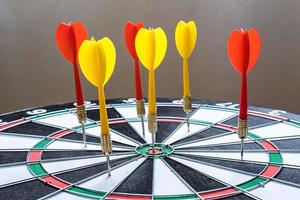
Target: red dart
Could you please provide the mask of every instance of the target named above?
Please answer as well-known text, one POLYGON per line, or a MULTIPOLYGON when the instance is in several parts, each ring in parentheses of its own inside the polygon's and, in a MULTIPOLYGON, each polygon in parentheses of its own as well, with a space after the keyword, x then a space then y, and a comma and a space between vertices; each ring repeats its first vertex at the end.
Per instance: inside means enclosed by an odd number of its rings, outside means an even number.
POLYGON ((88 34, 86 29, 82 23, 78 22, 72 23, 73 22, 66 24, 64 23, 60 23, 57 28, 56 33, 56 42, 58 47, 60 51, 67 60, 73 64, 74 77, 75 81, 76 95, 76 99, 77 105, 82 105, 85 103, 84 102, 81 85, 79 74, 78 65, 78 51, 81 44, 84 40, 88 39, 88 34))
POLYGON ((234 30, 229 36, 227 48, 228 52, 228 56, 233 67, 240 73, 242 78, 241 87, 240 110, 240 119, 244 120, 247 119, 247 74, 254 66, 259 56, 261 47, 261 41, 258 33, 255 29, 251 29, 246 31, 240 30, 234 30))
POLYGON ((135 62, 135 86, 136 100, 141 100, 143 99, 142 90, 141 80, 140 76, 139 61, 138 57, 136 53, 135 44, 135 40, 137 33, 143 26, 142 22, 138 22, 135 24, 129 22, 126 24, 125 31, 125 42, 128 50, 135 62))

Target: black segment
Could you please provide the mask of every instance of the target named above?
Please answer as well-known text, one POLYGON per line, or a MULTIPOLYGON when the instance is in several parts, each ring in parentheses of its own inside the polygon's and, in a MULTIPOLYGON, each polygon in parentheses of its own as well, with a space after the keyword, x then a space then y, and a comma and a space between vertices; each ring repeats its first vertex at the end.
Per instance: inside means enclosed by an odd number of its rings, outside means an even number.
MULTIPOLYGON (((265 118, 249 115, 248 116, 248 125, 249 127, 258 126, 266 124, 273 122, 276 123, 274 122, 276 121, 265 118)), ((226 121, 222 122, 224 124, 230 125, 236 127, 237 127, 238 119, 238 117, 233 117, 235 118, 232 118, 226 121)))
POLYGON ((190 155, 181 154, 177 154, 183 157, 189 158, 193 160, 204 162, 226 167, 235 169, 252 173, 257 174, 261 173, 265 168, 267 166, 263 164, 256 164, 248 162, 235 161, 231 161, 220 159, 208 158, 190 155))
MULTIPOLYGON (((72 132, 74 133, 68 134, 66 135, 61 138, 72 140, 81 141, 83 140, 83 134, 76 132, 72 132)), ((86 141, 88 142, 100 144, 100 137, 96 137, 88 135, 86 135, 86 141)))
POLYGON ((61 129, 49 126, 39 124, 31 122, 27 122, 13 127, 5 130, 5 132, 21 134, 32 135, 43 136, 47 136, 60 130, 62 130, 61 129))
MULTIPOLYGON (((93 120, 96 121, 100 121, 99 113, 99 109, 94 109, 92 110, 87 110, 87 116, 88 118, 93 120)), ((108 118, 110 119, 117 118, 121 118, 121 115, 113 108, 108 108, 107 110, 108 118)))
MULTIPOLYGON (((70 134, 69 134, 62 137, 62 138, 66 139, 79 141, 83 141, 83 135, 81 133, 75 132, 70 134)), ((91 143, 95 143, 100 145, 100 137, 90 136, 92 135, 86 135, 86 141, 91 143)), ((134 147, 132 146, 127 144, 119 143, 121 142, 112 141, 112 144, 115 145, 127 147, 134 147)))
POLYGON ((142 144, 146 143, 145 140, 138 135, 133 128, 129 127, 131 126, 127 124, 129 123, 122 123, 118 124, 110 124, 110 128, 124 135, 137 141, 142 144))
POLYGON ((22 162, 26 161, 26 159, 28 151, 3 151, 1 152, 0 153, 0 164, 14 163, 18 162, 22 162))
POLYGON ((160 143, 164 141, 180 124, 179 123, 165 122, 158 122, 158 129, 156 135, 156 142, 160 143))
POLYGON ((271 140, 271 142, 277 146, 280 150, 286 149, 291 150, 299 150, 300 148, 300 138, 293 138, 293 139, 277 140, 271 140))
POLYGON ((275 178, 278 179, 294 183, 299 184, 300 184, 300 169, 293 168, 283 167, 280 172, 275 178))
POLYGON ((211 127, 213 128, 204 129, 206 130, 200 131, 200 132, 185 138, 180 140, 181 141, 178 141, 172 144, 175 145, 176 145, 191 141, 193 141, 201 139, 208 137, 209 137, 221 134, 228 132, 228 131, 222 129, 211 127))
POLYGON ((49 185, 45 184, 39 180, 33 180, 35 181, 31 181, 13 185, 11 186, 5 187, 0 189, 0 199, 38 199, 44 196, 56 191, 57 190, 53 187, 49 185))
MULTIPOLYGON (((205 146, 198 146, 190 147, 180 148, 180 146, 176 149, 181 150, 240 150, 241 146, 240 144, 231 144, 227 145, 223 145, 205 146)), ((260 145, 254 142, 250 143, 244 143, 244 149, 247 150, 252 150, 265 151, 263 147, 260 145)))
POLYGON ((42 156, 42 160, 50 159, 65 158, 77 157, 86 156, 99 155, 99 156, 103 155, 103 154, 101 150, 87 150, 69 151, 49 151, 45 150, 47 151, 43 151, 42 156))
POLYGON ((152 181, 153 163, 153 159, 148 159, 140 166, 114 191, 117 192, 124 193, 143 194, 152 194, 152 181))
POLYGON ((219 188, 225 187, 227 186, 223 184, 204 175, 194 169, 193 169, 178 162, 166 157, 164 160, 181 176, 194 190, 198 192, 216 189, 219 188))
MULTIPOLYGON (((87 167, 60 174, 56 175, 57 177, 62 179, 66 181, 71 183, 75 183, 81 180, 85 179, 94 175, 102 172, 106 170, 107 170, 107 164, 105 161, 104 163, 92 166, 93 167, 87 167)), ((111 161, 111 167, 114 167, 132 159, 138 156, 129 156, 125 158, 118 159, 111 161)))
POLYGON ((158 106, 157 109, 157 115, 160 116, 166 116, 171 117, 169 116, 176 117, 186 117, 186 113, 183 111, 183 107, 179 107, 163 106, 158 106))
POLYGON ((241 194, 243 193, 233 196, 225 198, 222 198, 222 200, 255 200, 255 199, 245 194, 241 194))

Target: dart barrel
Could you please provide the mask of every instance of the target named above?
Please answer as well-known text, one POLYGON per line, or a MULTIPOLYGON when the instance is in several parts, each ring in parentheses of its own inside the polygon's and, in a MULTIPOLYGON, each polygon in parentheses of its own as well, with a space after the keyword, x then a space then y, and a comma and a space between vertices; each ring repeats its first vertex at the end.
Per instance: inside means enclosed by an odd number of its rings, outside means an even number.
POLYGON ((142 100, 136 100, 136 106, 137 114, 139 118, 143 118, 145 116, 145 112, 144 99, 140 99, 142 100))
POLYGON ((155 134, 157 131, 157 117, 156 113, 149 113, 148 116, 148 129, 150 133, 155 134))
POLYGON ((85 105, 84 104, 82 105, 78 105, 76 106, 77 110, 77 118, 80 124, 81 123, 85 123, 87 120, 87 114, 85 109, 85 105))
POLYGON ((105 153, 111 153, 112 151, 112 143, 111 139, 110 134, 101 134, 101 140, 102 152, 105 153))
POLYGON ((238 122, 238 134, 240 138, 246 138, 248 133, 248 120, 246 119, 239 119, 238 122))
POLYGON ((184 96, 183 99, 183 109, 185 113, 190 113, 192 110, 191 96, 184 96))

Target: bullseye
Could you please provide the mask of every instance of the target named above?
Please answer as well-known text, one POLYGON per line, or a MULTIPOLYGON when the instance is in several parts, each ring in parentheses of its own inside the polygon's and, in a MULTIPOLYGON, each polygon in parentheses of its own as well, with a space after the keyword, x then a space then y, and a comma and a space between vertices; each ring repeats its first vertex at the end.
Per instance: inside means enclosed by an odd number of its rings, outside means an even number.
POLYGON ((169 146, 171 145, 159 144, 154 144, 154 146, 151 144, 144 144, 136 148, 136 152, 141 155, 145 157, 150 157, 154 158, 159 157, 163 157, 173 153, 173 147, 169 146))

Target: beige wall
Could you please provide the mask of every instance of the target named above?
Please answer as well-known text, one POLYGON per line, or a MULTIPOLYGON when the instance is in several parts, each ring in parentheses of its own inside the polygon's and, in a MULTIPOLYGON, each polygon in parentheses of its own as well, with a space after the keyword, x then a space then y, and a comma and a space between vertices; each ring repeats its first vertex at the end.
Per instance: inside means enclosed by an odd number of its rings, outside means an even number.
MULTIPOLYGON (((285 109, 291 111, 300 112, 299 100, 300 70, 299 62, 300 54, 300 0, 147 0, 0 0, 0 84, 1 88, 0 107, 0 113, 28 107, 73 101, 74 95, 72 68, 62 57, 57 50, 54 38, 56 26, 61 21, 80 20, 86 24, 90 34, 98 38, 109 36, 115 43, 117 50, 117 61, 115 71, 106 89, 107 97, 111 98, 120 97, 129 97, 134 95, 133 76, 133 63, 125 47, 123 37, 123 29, 127 20, 135 21, 142 20, 146 26, 156 27, 161 26, 166 32, 169 41, 167 55, 157 72, 157 96, 164 97, 182 97, 181 78, 181 61, 174 44, 174 30, 178 20, 195 20, 198 27, 198 39, 196 47, 190 61, 190 73, 192 93, 194 98, 225 100, 232 101, 238 101, 239 95, 239 77, 229 63, 226 53, 226 42, 228 35, 233 28, 244 28, 255 27, 261 34, 263 45, 261 57, 256 67, 249 75, 249 104, 285 109)), ((86 99, 96 99, 96 89, 89 84, 86 80, 82 79, 86 99)), ((145 94, 147 87, 147 76, 146 71, 143 67, 142 71, 145 94)))

